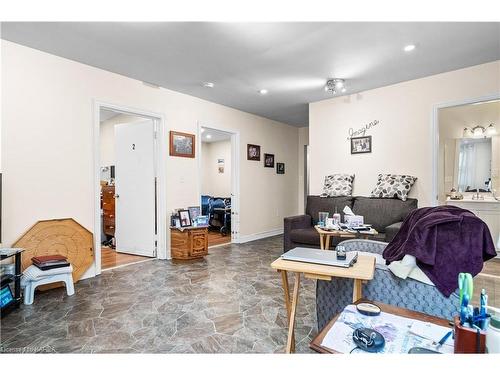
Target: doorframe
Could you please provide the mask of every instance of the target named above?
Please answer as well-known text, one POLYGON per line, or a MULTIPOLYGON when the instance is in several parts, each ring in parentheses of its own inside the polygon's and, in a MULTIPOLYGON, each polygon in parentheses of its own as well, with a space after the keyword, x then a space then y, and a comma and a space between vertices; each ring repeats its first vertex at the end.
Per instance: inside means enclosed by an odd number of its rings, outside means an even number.
POLYGON ((93 137, 93 163, 94 185, 92 191, 94 202, 94 222, 93 227, 94 237, 94 263, 95 275, 101 274, 101 225, 100 202, 100 113, 102 109, 110 110, 129 115, 139 116, 153 120, 155 132, 155 153, 154 158, 155 168, 155 172, 157 180, 156 193, 157 205, 156 209, 157 221, 157 244, 156 259, 165 259, 169 258, 167 246, 167 210, 166 206, 167 198, 166 169, 167 151, 166 138, 166 120, 163 114, 111 103, 94 99, 93 102, 94 116, 93 137))
POLYGON ((225 132, 231 135, 231 219, 231 243, 240 243, 240 159, 240 131, 225 128, 199 121, 198 120, 196 145, 198 152, 197 151, 198 167, 198 197, 201 205, 202 185, 202 135, 201 128, 225 132))
POLYGON ((431 127, 432 155, 431 167, 432 173, 432 194, 431 201, 433 206, 437 206, 439 203, 438 180, 439 158, 439 110, 441 109, 471 104, 487 101, 500 99, 500 92, 474 98, 464 99, 451 102, 437 104, 433 106, 431 122, 431 127))

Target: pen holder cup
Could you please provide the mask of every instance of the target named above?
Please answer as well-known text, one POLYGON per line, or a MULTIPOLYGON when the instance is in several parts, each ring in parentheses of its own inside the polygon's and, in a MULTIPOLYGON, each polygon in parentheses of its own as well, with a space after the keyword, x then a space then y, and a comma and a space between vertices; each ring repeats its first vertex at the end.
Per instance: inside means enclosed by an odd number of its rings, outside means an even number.
POLYGON ((485 353, 485 345, 486 335, 485 331, 481 330, 478 334, 476 329, 465 327, 460 325, 460 321, 459 317, 454 317, 454 353, 459 354, 468 354, 485 353))

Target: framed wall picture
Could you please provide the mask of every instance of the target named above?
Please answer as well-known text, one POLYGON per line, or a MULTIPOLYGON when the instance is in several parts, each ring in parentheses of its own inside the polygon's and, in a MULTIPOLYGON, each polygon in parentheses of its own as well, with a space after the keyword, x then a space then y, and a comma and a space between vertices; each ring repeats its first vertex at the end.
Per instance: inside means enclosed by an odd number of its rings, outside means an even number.
POLYGON ((183 227, 188 227, 192 225, 191 222, 191 218, 189 210, 180 210, 179 213, 180 226, 183 227))
POLYGON ((260 161, 260 146, 258 145, 251 144, 247 144, 247 160, 260 161))
POLYGON ((355 137, 351 138, 351 154, 370 153, 372 152, 372 136, 363 136, 361 137, 355 137))
POLYGON ((277 167, 276 171, 278 175, 279 174, 285 174, 285 164, 283 163, 276 163, 277 167))
POLYGON ((173 131, 170 131, 170 156, 186 157, 193 158, 195 157, 195 135, 191 134, 173 131))
POLYGON ((265 153, 264 156, 264 167, 274 168, 274 154, 269 154, 265 153))

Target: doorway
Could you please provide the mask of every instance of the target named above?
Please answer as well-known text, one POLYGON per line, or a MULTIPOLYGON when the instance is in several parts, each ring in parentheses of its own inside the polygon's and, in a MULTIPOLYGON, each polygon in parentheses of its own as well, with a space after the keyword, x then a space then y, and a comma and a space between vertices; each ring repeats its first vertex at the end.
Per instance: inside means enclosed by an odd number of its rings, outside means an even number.
POLYGON ((208 247, 220 246, 235 242, 238 234, 237 199, 237 175, 238 165, 236 153, 237 133, 206 126, 199 126, 199 143, 200 157, 199 161, 200 193, 201 214, 207 218, 208 228, 208 247))
POLYGON ((150 115, 113 106, 97 105, 98 120, 94 136, 96 149, 95 162, 98 184, 96 188, 96 218, 94 226, 95 240, 95 259, 96 275, 100 271, 149 260, 159 257, 164 243, 164 232, 160 229, 164 222, 159 203, 161 201, 159 172, 161 165, 159 155, 162 149, 157 136, 162 119, 150 115))

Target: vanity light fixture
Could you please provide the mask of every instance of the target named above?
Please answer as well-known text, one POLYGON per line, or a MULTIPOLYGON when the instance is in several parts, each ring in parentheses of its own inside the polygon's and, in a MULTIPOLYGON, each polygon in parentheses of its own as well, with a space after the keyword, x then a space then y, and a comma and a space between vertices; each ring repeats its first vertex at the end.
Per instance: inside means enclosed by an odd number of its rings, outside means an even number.
POLYGON ((497 132, 493 124, 491 124, 486 128, 485 133, 487 137, 491 137, 497 134, 497 132))
POLYGON ((209 88, 213 88, 214 87, 214 83, 212 82, 203 82, 203 87, 209 88))
POLYGON ((347 90, 345 86, 345 80, 343 79, 338 78, 328 79, 324 88, 325 91, 334 95, 338 93, 339 91, 343 93, 345 93, 347 90))
POLYGON ((405 53, 406 52, 410 52, 414 50, 417 47, 413 44, 408 44, 410 45, 406 45, 404 48, 405 53))
POLYGON ((465 129, 464 127, 463 134, 463 138, 472 138, 473 135, 471 129, 466 127, 465 129))
POLYGON ((266 89, 263 89, 259 90, 259 93, 262 95, 264 95, 268 93, 268 90, 266 89))
POLYGON ((471 128, 466 127, 463 131, 463 138, 472 138, 491 137, 497 134, 497 132, 493 124, 488 125, 490 126, 486 127, 480 126, 478 125, 471 128))

